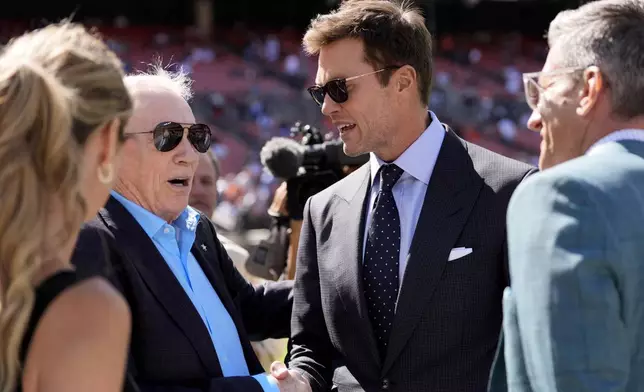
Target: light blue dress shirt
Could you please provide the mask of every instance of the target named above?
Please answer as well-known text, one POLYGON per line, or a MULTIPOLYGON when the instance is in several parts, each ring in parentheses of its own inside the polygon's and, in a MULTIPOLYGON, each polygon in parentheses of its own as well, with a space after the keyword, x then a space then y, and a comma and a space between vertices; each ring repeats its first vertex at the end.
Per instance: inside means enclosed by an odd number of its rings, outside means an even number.
MULTIPOLYGON (((224 377, 249 376, 249 370, 244 355, 239 336, 233 320, 195 258, 191 253, 191 249, 196 237, 196 230, 200 215, 197 211, 188 206, 171 225, 159 217, 116 192, 112 190, 111 195, 116 199, 128 210, 150 238, 175 276, 197 311, 210 335, 215 350, 219 360, 224 377)), ((279 392, 279 389, 272 379, 264 374, 253 376, 262 386, 264 391, 279 392)))
MULTIPOLYGON (((399 213, 401 229, 401 236, 399 266, 399 283, 402 284, 407 264, 409 252, 415 230, 423 205, 428 185, 436 163, 438 155, 444 139, 446 131, 434 113, 430 111, 432 122, 414 142, 393 163, 405 171, 392 190, 399 213)), ((376 197, 380 188, 378 170, 385 162, 371 152, 370 160, 371 189, 365 225, 365 230, 369 227, 376 197)), ((362 248, 366 250, 366 234, 362 248)))

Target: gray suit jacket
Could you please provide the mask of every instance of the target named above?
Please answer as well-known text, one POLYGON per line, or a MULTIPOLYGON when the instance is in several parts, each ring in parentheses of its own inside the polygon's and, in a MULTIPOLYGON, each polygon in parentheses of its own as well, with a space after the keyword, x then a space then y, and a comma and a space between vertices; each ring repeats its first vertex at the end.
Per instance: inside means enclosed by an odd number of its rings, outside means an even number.
POLYGON ((644 391, 644 256, 644 142, 622 141, 600 145, 593 153, 565 163, 533 176, 519 187, 511 200, 508 212, 508 241, 512 287, 504 293, 504 356, 499 354, 492 376, 491 391, 585 392, 644 391), (504 374, 504 367, 507 372, 507 386, 504 374))
POLYGON ((362 255, 365 202, 370 185, 369 164, 364 166, 337 183, 309 199, 305 208, 297 261, 292 328, 292 366, 304 372, 315 392, 325 392, 333 383, 339 392, 370 391, 390 391, 475 392, 485 390, 501 327, 501 296, 507 284, 505 234, 505 214, 510 197, 516 186, 533 168, 461 140, 451 131, 445 137, 426 194, 411 246, 408 263, 400 292, 387 355, 381 360, 368 316, 362 285, 362 255), (450 250, 457 247, 470 247, 474 252, 457 260, 448 261, 450 250), (333 368, 344 364, 333 374, 333 368))

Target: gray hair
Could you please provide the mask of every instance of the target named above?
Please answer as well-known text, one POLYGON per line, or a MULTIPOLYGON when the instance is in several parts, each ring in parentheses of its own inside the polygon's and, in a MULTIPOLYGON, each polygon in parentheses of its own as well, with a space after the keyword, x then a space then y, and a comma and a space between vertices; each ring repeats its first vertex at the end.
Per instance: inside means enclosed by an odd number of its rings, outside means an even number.
POLYGON ((146 89, 146 90, 159 88, 171 91, 179 95, 185 100, 189 102, 193 96, 192 86, 193 82, 189 75, 180 68, 179 71, 173 72, 162 66, 160 60, 151 65, 148 71, 126 76, 125 83, 130 91, 136 91, 140 89, 146 89))
POLYGON ((562 57, 561 67, 586 67, 594 65, 599 67, 610 89, 610 97, 614 114, 625 119, 629 119, 644 114, 644 0, 600 0, 583 5, 577 9, 560 12, 550 25, 547 37, 550 48, 562 57))

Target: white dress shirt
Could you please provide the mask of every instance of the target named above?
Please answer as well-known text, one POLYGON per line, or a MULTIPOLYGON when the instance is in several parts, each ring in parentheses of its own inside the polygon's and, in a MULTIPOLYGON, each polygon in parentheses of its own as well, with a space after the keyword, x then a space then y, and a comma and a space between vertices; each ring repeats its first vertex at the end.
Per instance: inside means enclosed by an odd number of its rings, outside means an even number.
MULTIPOLYGON (((402 285, 412 239, 414 235, 416 226, 422 209, 426 192, 446 131, 434 113, 430 111, 431 123, 423 132, 414 143, 409 146, 398 159, 392 162, 405 171, 392 190, 400 217, 401 233, 399 268, 400 285, 402 285)), ((366 233, 370 223, 375 200, 380 188, 378 170, 385 162, 372 153, 370 153, 371 189, 364 231, 366 233)), ((363 260, 367 237, 365 233, 363 245, 363 260)))

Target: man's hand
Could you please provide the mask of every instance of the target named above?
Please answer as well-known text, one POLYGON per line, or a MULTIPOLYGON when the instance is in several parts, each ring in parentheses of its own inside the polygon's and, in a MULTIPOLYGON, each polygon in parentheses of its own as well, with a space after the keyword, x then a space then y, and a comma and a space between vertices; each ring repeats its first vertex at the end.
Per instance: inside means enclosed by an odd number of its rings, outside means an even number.
POLYGON ((273 200, 268 210, 268 214, 272 216, 287 217, 290 215, 287 209, 287 183, 283 182, 275 191, 273 200))
POLYGON ((271 366, 271 374, 277 381, 280 391, 281 392, 310 392, 312 391, 307 380, 298 372, 294 370, 290 370, 281 362, 274 362, 271 366))

